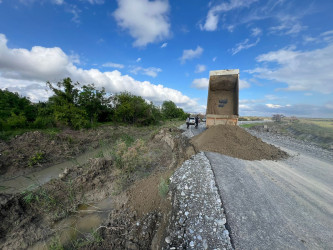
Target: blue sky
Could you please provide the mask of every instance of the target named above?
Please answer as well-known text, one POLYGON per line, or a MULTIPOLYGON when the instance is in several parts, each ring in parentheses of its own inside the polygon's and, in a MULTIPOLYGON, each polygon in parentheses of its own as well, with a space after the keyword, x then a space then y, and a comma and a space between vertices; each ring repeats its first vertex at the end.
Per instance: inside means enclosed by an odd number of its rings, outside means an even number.
POLYGON ((276 113, 308 117, 333 117, 333 0, 230 0, 226 1, 174 0, 169 1, 123 0, 0 0, 0 88, 7 88, 29 97, 32 101, 45 100, 51 95, 50 91, 45 91, 45 81, 57 82, 68 76, 83 84, 94 83, 98 88, 103 87, 111 93, 129 91, 159 105, 165 100, 171 100, 186 111, 195 112, 206 112, 209 71, 223 69, 240 69, 240 115, 269 116, 276 113))

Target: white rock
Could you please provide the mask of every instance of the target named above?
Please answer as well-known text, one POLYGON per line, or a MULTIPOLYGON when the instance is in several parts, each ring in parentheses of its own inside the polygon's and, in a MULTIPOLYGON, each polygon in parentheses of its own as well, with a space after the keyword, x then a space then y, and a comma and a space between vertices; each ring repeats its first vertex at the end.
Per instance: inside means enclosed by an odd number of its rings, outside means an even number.
POLYGON ((165 238, 165 242, 169 244, 171 242, 171 238, 169 236, 165 238))
POLYGON ((192 247, 196 246, 195 245, 195 244, 192 240, 190 243, 191 248, 192 247))

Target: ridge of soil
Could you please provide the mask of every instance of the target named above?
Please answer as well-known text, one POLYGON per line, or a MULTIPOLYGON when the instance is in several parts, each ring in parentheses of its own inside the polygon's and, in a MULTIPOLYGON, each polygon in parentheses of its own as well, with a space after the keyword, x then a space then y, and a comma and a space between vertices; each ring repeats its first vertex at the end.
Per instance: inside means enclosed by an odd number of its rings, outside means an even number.
POLYGON ((260 139, 252 135, 243 129, 237 126, 227 125, 219 125, 211 127, 202 133, 192 138, 191 141, 198 152, 199 151, 206 151, 215 152, 233 157, 242 159, 247 160, 278 160, 282 158, 286 158, 288 154, 280 149, 270 144, 265 143, 260 139))

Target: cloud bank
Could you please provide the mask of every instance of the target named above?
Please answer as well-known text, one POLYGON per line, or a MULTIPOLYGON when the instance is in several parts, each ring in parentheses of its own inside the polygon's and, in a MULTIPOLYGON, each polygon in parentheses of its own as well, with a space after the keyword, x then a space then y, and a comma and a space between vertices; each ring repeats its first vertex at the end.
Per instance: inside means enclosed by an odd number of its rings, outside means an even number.
POLYGON ((29 50, 21 48, 17 49, 12 49, 7 47, 7 40, 5 34, 0 34, 0 89, 8 88, 9 90, 16 91, 23 95, 30 97, 32 101, 46 100, 51 93, 45 92, 45 81, 55 82, 60 81, 66 77, 71 77, 73 81, 77 81, 83 84, 94 83, 97 88, 104 87, 109 93, 117 93, 123 91, 129 91, 133 94, 142 96, 144 98, 159 104, 166 100, 170 100, 186 110, 190 111, 198 109, 201 111, 201 106, 194 100, 177 90, 158 85, 153 84, 148 81, 138 81, 128 75, 123 75, 118 70, 103 72, 97 69, 86 69, 80 68, 74 65, 69 56, 58 47, 48 48, 36 46, 29 50))
POLYGON ((333 72, 332 68, 333 62, 333 44, 331 44, 319 49, 305 51, 297 50, 294 48, 286 48, 260 55, 256 58, 256 62, 263 63, 263 67, 258 67, 247 72, 254 74, 258 78, 273 80, 279 82, 286 83, 288 86, 282 90, 299 91, 314 91, 326 94, 329 94, 333 92, 333 72))

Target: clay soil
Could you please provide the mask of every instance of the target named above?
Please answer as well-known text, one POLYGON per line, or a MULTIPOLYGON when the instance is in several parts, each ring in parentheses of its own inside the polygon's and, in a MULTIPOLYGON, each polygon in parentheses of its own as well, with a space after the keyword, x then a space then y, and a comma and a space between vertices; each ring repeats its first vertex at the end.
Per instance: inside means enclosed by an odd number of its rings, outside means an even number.
POLYGON ((237 126, 223 125, 217 125, 219 126, 214 126, 208 129, 202 133, 192 138, 191 141, 195 147, 197 151, 206 151, 215 152, 233 157, 242 159, 247 160, 276 160, 287 157, 287 153, 272 145, 268 144, 264 142, 260 139, 250 134, 243 129, 237 126))

